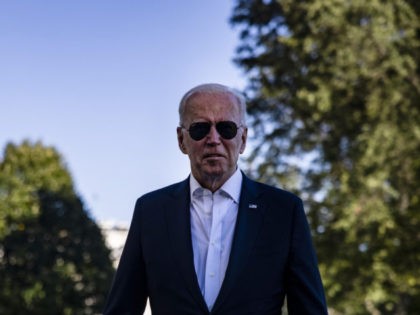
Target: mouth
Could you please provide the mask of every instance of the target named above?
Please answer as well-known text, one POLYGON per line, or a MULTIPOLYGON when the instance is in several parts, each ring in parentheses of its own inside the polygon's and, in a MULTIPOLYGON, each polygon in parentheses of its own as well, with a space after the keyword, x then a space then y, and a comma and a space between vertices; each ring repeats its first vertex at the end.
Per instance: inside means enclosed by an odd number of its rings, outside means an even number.
POLYGON ((211 159, 220 158, 224 158, 224 155, 219 153, 207 153, 209 154, 204 154, 203 157, 205 159, 211 159))

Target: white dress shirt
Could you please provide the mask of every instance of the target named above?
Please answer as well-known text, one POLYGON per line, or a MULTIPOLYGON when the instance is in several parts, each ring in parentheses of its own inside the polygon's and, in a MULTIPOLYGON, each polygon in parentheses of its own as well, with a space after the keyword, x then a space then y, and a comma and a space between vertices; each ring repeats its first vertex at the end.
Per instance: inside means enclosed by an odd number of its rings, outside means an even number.
POLYGON ((242 174, 238 168, 235 173, 228 179, 220 189, 213 193, 209 190, 202 187, 191 174, 190 179, 191 203, 190 207, 191 219, 191 229, 192 243, 194 258, 194 264, 198 281, 201 291, 209 309, 211 310, 219 292, 224 278, 230 254, 237 215, 242 181, 242 174))

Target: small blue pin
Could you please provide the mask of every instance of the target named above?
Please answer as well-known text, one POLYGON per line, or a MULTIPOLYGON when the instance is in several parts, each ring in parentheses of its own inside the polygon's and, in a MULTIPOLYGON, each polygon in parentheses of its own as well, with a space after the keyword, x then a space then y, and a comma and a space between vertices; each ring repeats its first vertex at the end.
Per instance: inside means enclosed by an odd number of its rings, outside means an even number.
POLYGON ((255 204, 249 204, 249 208, 254 209, 258 208, 257 207, 257 205, 255 204))

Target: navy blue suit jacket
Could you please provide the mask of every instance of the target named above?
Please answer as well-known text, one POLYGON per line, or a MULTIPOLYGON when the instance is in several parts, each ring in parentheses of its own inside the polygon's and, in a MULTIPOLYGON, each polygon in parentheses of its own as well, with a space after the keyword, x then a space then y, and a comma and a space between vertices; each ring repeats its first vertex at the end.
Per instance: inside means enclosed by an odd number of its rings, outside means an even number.
POLYGON ((237 219, 229 262, 223 283, 213 309, 209 312, 198 285, 194 267, 190 227, 190 196, 188 179, 180 183, 146 194, 137 200, 131 226, 119 265, 103 315, 134 315, 143 314, 147 298, 149 297, 153 315, 239 315, 244 314, 267 315, 279 315, 286 295, 289 315, 327 314, 325 298, 309 230, 301 200, 291 193, 253 181, 244 176, 237 219))

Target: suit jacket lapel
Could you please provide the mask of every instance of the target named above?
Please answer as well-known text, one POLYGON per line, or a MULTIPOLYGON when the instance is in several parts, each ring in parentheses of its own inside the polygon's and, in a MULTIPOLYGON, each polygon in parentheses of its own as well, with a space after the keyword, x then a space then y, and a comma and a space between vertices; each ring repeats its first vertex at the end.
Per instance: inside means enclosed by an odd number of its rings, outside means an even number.
POLYGON ((220 306, 233 288, 236 282, 236 278, 238 277, 247 261, 247 258, 252 248, 263 221, 264 209, 263 205, 258 203, 258 192, 255 183, 243 175, 243 180, 236 224, 232 246, 228 265, 223 283, 217 299, 213 308, 212 313, 217 311, 220 306))
POLYGON ((173 250, 173 255, 186 283, 188 289, 193 297, 207 313, 208 309, 200 290, 195 271, 191 238, 190 211, 189 179, 188 179, 175 186, 172 198, 171 203, 166 205, 166 220, 169 237, 173 250))

